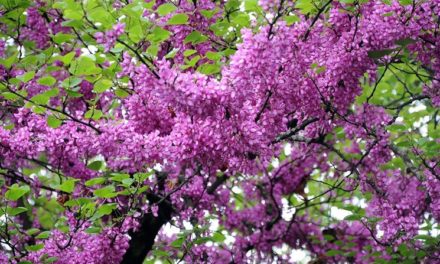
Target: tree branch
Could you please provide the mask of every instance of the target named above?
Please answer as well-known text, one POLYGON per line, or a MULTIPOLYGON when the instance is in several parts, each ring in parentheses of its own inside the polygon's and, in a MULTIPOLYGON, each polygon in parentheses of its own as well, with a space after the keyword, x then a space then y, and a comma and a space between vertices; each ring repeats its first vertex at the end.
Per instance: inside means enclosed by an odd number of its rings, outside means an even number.
MULTIPOLYGON (((173 210, 172 206, 168 199, 163 202, 157 204, 158 208, 157 218, 150 212, 145 214, 142 218, 140 223, 140 227, 137 231, 131 230, 128 233, 131 238, 129 243, 129 247, 124 256, 120 264, 142 264, 144 260, 148 253, 152 250, 156 237, 163 225, 165 225, 171 218, 173 210)), ((151 204, 155 204, 159 202, 162 198, 149 192, 147 198, 151 204)))

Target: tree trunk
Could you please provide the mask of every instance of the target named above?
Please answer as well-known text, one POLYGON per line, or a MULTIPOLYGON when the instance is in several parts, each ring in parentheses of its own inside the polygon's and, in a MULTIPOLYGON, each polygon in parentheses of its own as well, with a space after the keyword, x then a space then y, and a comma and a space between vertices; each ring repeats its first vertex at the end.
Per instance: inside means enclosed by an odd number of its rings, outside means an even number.
MULTIPOLYGON (((129 233, 131 239, 129 243, 129 247, 124 256, 121 264, 142 264, 148 253, 152 248, 154 244, 156 237, 162 226, 168 222, 171 218, 173 210, 172 206, 168 200, 163 200, 158 206, 158 217, 156 217, 150 212, 144 215, 141 220, 140 227, 137 231, 130 230, 129 233)), ((154 195, 149 195, 148 198, 151 204, 157 203, 160 198, 154 195)))

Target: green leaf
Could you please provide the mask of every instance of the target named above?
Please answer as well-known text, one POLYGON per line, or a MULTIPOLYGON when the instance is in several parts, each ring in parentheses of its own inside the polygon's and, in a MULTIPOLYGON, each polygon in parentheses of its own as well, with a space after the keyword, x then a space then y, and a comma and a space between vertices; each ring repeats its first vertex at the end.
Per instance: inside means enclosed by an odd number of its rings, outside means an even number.
POLYGON ((171 34, 172 33, 160 27, 155 27, 151 33, 147 37, 147 39, 153 42, 160 43, 158 42, 162 42, 166 40, 170 37, 171 34))
POLYGON ((77 77, 71 76, 71 77, 64 79, 61 85, 66 88, 69 88, 74 87, 78 85, 82 82, 82 79, 77 77))
POLYGON ((62 120, 59 119, 53 115, 49 115, 48 117, 47 115, 47 125, 52 128, 57 128, 62 124, 62 120))
POLYGON ((138 195, 142 193, 147 191, 149 188, 149 187, 150 186, 146 185, 140 188, 138 188, 138 191, 137 189, 136 194, 138 194, 138 195))
POLYGON ((105 215, 109 215, 110 214, 117 208, 117 204, 115 203, 107 203, 109 204, 105 204, 99 207, 97 211, 98 216, 101 217, 105 215))
POLYGON ((166 251, 160 250, 154 250, 153 253, 154 256, 159 257, 166 257, 170 256, 170 253, 166 251))
POLYGON ((210 26, 210 28, 215 34, 216 35, 222 37, 225 35, 229 33, 229 31, 231 24, 225 21, 220 20, 210 26))
POLYGON ((73 40, 74 38, 74 36, 70 34, 59 33, 54 36, 53 37, 54 42, 58 44, 62 44, 69 41, 69 40, 73 40))
POLYGON ((174 48, 173 50, 168 53, 165 57, 165 58, 170 59, 174 58, 179 50, 179 49, 174 48))
POLYGON ((217 8, 216 8, 212 10, 200 10, 200 12, 204 17, 209 19, 213 17, 217 12, 218 14, 219 9, 217 8))
POLYGON ((159 6, 156 11, 160 16, 164 16, 176 10, 177 8, 174 4, 168 3, 166 3, 159 6))
POLYGON ((36 104, 45 105, 49 102, 50 98, 50 97, 46 95, 48 94, 42 93, 43 94, 38 94, 32 97, 31 100, 33 102, 36 104))
POLYGON ((60 190, 65 192, 68 193, 72 193, 74 190, 76 181, 78 181, 75 179, 68 179, 61 184, 59 188, 60 190))
POLYGON ((167 24, 170 25, 177 25, 186 24, 188 21, 188 15, 184 14, 177 14, 168 20, 167 24))
POLYGON ((239 13, 239 14, 233 17, 232 22, 240 26, 245 27, 249 27, 250 25, 250 19, 248 14, 244 13, 239 13))
POLYGON ((361 220, 362 218, 362 216, 357 214, 351 214, 353 215, 349 215, 344 218, 344 220, 349 221, 361 220))
POLYGON ((58 95, 59 93, 59 92, 58 88, 55 88, 48 90, 44 92, 44 94, 50 97, 53 97, 58 95))
POLYGON ((11 216, 15 216, 24 212, 28 211, 28 209, 24 207, 16 207, 14 208, 8 207, 7 212, 7 214, 11 216))
POLYGON ((101 69, 97 67, 94 61, 94 60, 89 57, 85 56, 81 56, 76 60, 71 63, 69 70, 72 74, 77 75, 88 75, 99 74, 101 71, 101 69))
POLYGON ((99 160, 95 160, 97 161, 94 161, 88 164, 87 167, 88 168, 92 170, 97 171, 101 170, 101 169, 103 166, 103 162, 99 160))
POLYGON ((130 174, 116 173, 111 174, 113 175, 110 179, 113 181, 117 182, 121 182, 126 179, 130 178, 130 174))
POLYGON ((314 3, 310 0, 299 0, 295 2, 295 8, 299 9, 302 14, 307 14, 312 12, 315 8, 314 3))
POLYGON ((98 227, 90 227, 86 229, 85 232, 89 234, 97 234, 101 232, 102 230, 102 228, 98 227))
POLYGON ((399 3, 404 6, 408 5, 412 5, 414 0, 399 0, 399 3))
POLYGON ((159 45, 151 44, 153 45, 150 45, 146 51, 146 53, 147 53, 152 56, 155 57, 157 56, 159 49, 159 45))
POLYGON ((84 117, 88 119, 98 120, 103 116, 103 112, 101 110, 95 109, 91 109, 86 112, 84 117))
POLYGON ((96 177, 98 178, 94 178, 89 180, 85 182, 85 185, 88 187, 96 185, 103 184, 106 180, 105 178, 101 177, 96 177))
MULTIPOLYGON (((416 43, 417 41, 410 38, 406 38, 404 39, 400 39, 394 42, 396 43, 396 44, 400 46, 405 47, 410 44, 416 43)), ((413 0, 409 0, 411 1, 413 0)))
POLYGON ((106 91, 110 88, 111 88, 113 84, 111 80, 105 79, 101 79, 95 83, 93 90, 97 93, 102 93, 106 91))
POLYGON ((411 147, 413 144, 413 142, 406 140, 401 140, 403 141, 399 141, 395 144, 397 147, 406 148, 411 147))
POLYGON ((49 86, 51 86, 55 84, 56 83, 56 79, 51 76, 47 76, 40 78, 37 82, 42 85, 49 86))
POLYGON ((404 256, 407 257, 411 254, 410 253, 406 245, 404 244, 400 244, 398 247, 399 252, 404 256))
POLYGON ((399 132, 406 131, 408 128, 403 124, 394 124, 387 126, 387 130, 391 132, 399 132))
POLYGON ((143 182, 153 174, 151 173, 137 173, 134 175, 134 179, 138 182, 142 183, 143 182))
POLYGON ((343 252, 339 250, 332 249, 326 252, 326 256, 332 257, 335 256, 342 255, 343 253, 343 252))
POLYGON ((109 28, 111 27, 113 22, 114 22, 114 19, 111 13, 108 12, 104 7, 100 6, 97 7, 87 12, 87 16, 89 17, 91 21, 101 23, 104 27, 105 28, 109 28))
POLYGON ((187 50, 185 50, 183 54, 185 57, 188 57, 196 53, 198 51, 191 49, 187 50))
POLYGON ((12 65, 16 63, 18 59, 18 55, 19 53, 17 50, 13 55, 6 59, 4 59, 0 58, 0 64, 4 65, 5 67, 9 69, 12 65))
POLYGON ((424 240, 430 240, 435 239, 431 236, 427 235, 417 235, 413 238, 415 239, 424 240))
POLYGON ((295 15, 290 15, 292 16, 288 16, 284 17, 284 19, 286 22, 286 23, 288 26, 300 21, 300 18, 299 17, 295 15))
POLYGON ((385 50, 380 50, 368 51, 368 57, 372 58, 373 59, 378 59, 390 54, 395 50, 389 49, 383 49, 385 50))
POLYGON ((47 258, 46 258, 42 261, 45 261, 42 263, 47 264, 48 264, 56 262, 58 259, 57 257, 49 257, 47 258))
POLYGON ((126 187, 129 187, 133 184, 134 180, 135 179, 130 178, 122 180, 122 184, 126 187))
POLYGON ((37 244, 33 245, 28 245, 24 247, 29 251, 38 251, 44 248, 44 244, 37 244))
POLYGON ((80 10, 82 9, 68 9, 64 11, 63 16, 65 18, 75 20, 82 20, 83 16, 82 10, 81 12, 80 10))
POLYGON ((54 89, 48 90, 40 94, 38 94, 32 97, 31 100, 33 102, 36 104, 42 105, 46 105, 49 102, 50 98, 55 96, 58 95, 59 91, 57 88, 52 88, 54 89))
MULTIPOLYGON (((228 10, 232 10, 240 8, 241 2, 242 1, 236 0, 228 0, 230 1, 226 1, 225 6, 226 9, 228 10)), ((253 0, 254 2, 256 1, 254 0, 253 0)))
POLYGON ((67 95, 74 98, 78 98, 83 96, 84 95, 80 93, 72 90, 66 90, 67 95))
POLYGON ((115 91, 115 95, 119 97, 120 98, 125 98, 130 95, 130 94, 123 89, 117 88, 115 91))
POLYGON ((74 57, 75 57, 75 52, 73 51, 69 53, 68 53, 59 59, 63 62, 64 65, 69 65, 74 57))
POLYGON ((35 75, 35 71, 30 71, 28 72, 27 72, 21 75, 17 76, 17 80, 18 79, 23 82, 26 83, 32 79, 35 75))
POLYGON ((208 75, 219 73, 221 70, 221 69, 220 65, 216 64, 201 64, 197 69, 200 73, 208 75))
POLYGON ((150 10, 152 10, 152 5, 153 7, 156 3, 156 1, 151 1, 147 3, 146 1, 133 1, 133 2, 125 6, 121 11, 125 14, 130 17, 136 18, 141 17, 145 9, 150 10))
POLYGON ((220 232, 215 232, 212 236, 212 241, 219 243, 223 243, 221 242, 225 241, 226 237, 220 232))
POLYGON ((196 64, 201 58, 198 54, 197 56, 194 56, 191 60, 187 61, 186 60, 186 65, 183 66, 183 70, 184 69, 191 67, 194 67, 196 64))
POLYGON ((44 231, 42 232, 35 237, 37 239, 46 239, 50 237, 51 233, 50 231, 44 231))
POLYGON ((210 239, 209 237, 200 237, 202 238, 198 238, 193 242, 198 245, 203 244, 211 240, 210 239))
POLYGON ((9 100, 14 101, 20 98, 19 96, 11 92, 5 92, 1 94, 6 100, 9 100))
POLYGON ((183 244, 185 240, 185 237, 179 237, 170 244, 173 247, 178 248, 182 247, 183 244))
POLYGON ((131 22, 127 24, 126 28, 126 32, 127 32, 130 39, 131 40, 134 42, 139 42, 145 38, 144 29, 145 25, 139 20, 131 19, 133 20, 128 20, 131 22))
POLYGON ((9 187, 9 189, 5 194, 5 198, 9 200, 14 201, 18 200, 18 199, 26 194, 30 191, 30 187, 26 185, 22 186, 20 186, 17 184, 13 184, 13 185, 9 187))
POLYGON ((184 40, 184 44, 191 43, 194 45, 201 43, 207 40, 209 38, 205 36, 198 31, 194 31, 187 35, 184 40))
POLYGON ((28 230, 25 232, 29 235, 33 235, 41 231, 39 230, 41 229, 36 228, 32 228, 28 230))
POLYGON ((222 54, 218 52, 214 52, 208 51, 205 56, 209 59, 213 61, 217 61, 221 59, 222 58, 222 54))
POLYGON ((260 8, 261 9, 258 4, 258 1, 256 0, 245 0, 245 2, 244 6, 246 11, 251 11, 259 13, 261 12, 260 8))
POLYGON ((110 185, 103 188, 99 189, 98 189, 93 192, 97 197, 102 198, 112 198, 117 196, 117 194, 115 191, 115 187, 112 185, 110 185))

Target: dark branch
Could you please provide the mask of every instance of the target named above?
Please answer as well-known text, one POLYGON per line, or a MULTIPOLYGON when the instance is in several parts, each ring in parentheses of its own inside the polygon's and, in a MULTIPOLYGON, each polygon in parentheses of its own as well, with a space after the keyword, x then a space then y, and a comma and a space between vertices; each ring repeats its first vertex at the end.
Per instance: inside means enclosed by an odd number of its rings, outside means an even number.
POLYGON ((222 176, 218 177, 217 178, 215 182, 209 187, 208 186, 207 193, 210 195, 212 195, 218 187, 224 183, 229 178, 227 174, 223 174, 222 176))
MULTIPOLYGON (((158 214, 156 218, 151 212, 147 213, 143 216, 141 220, 140 227, 137 231, 130 230, 128 235, 132 238, 129 243, 129 247, 124 256, 121 264, 142 264, 148 253, 152 250, 156 237, 162 226, 166 224, 171 218, 173 210, 172 205, 167 200, 158 204, 158 214)), ((147 197, 150 203, 154 204, 158 203, 162 198, 150 193, 147 197)))
POLYGON ((323 13, 327 6, 331 4, 333 0, 329 0, 324 6, 318 10, 318 12, 314 18, 311 24, 307 30, 304 36, 304 41, 306 41, 314 25, 317 21, 322 13, 323 13))
POLYGON ((273 142, 272 140, 272 144, 278 143, 282 141, 291 137, 300 131, 303 130, 309 125, 319 120, 318 118, 312 118, 305 120, 300 126, 295 129, 279 135, 273 142))

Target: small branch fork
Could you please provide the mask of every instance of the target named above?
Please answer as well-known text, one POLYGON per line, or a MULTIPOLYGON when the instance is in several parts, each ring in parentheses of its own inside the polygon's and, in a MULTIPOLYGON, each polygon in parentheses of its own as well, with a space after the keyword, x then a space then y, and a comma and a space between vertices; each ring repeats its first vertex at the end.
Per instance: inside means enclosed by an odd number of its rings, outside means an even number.
POLYGON ((330 0, 324 4, 318 11, 318 12, 313 19, 312 22, 305 33, 304 36, 303 40, 306 42, 310 34, 313 27, 318 20, 321 15, 325 10, 333 1, 334 0, 330 0))

